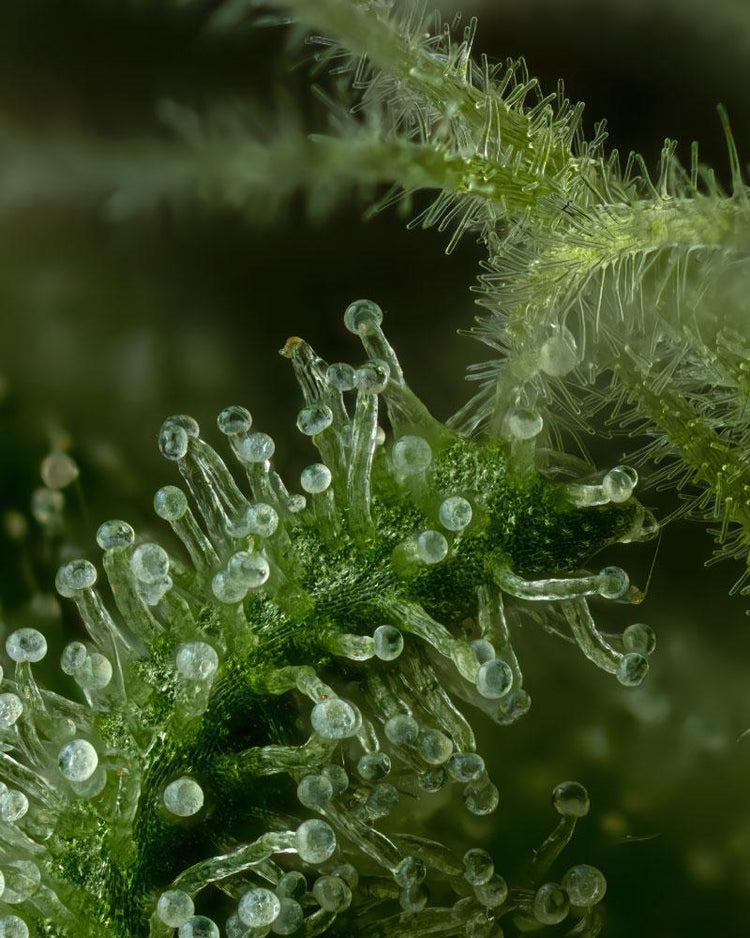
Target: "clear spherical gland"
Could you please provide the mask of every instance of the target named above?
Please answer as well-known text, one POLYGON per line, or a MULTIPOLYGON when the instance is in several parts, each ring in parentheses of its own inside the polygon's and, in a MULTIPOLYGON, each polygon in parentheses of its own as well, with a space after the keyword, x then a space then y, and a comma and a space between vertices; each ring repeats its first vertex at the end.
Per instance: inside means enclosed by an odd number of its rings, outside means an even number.
POLYGON ((464 530, 471 522, 473 514, 471 503, 465 498, 461 496, 455 495, 444 499, 439 508, 439 519, 444 528, 451 531, 458 532, 464 530))
POLYGON ((417 539, 417 555, 422 562, 429 565, 434 565, 439 563, 447 557, 449 549, 448 542, 443 534, 434 530, 428 530, 422 532, 417 539))
POLYGON ((244 407, 237 405, 231 405, 220 412, 217 417, 217 426, 222 433, 228 436, 233 436, 240 433, 246 433, 250 431, 252 424, 252 417, 249 411, 244 407))
POLYGON ((423 437, 412 435, 407 435, 399 438, 395 443, 392 450, 392 459, 394 467, 397 473, 405 476, 422 474, 429 467, 432 461, 432 451, 430 445, 423 437))
POLYGON ((352 893, 349 887, 341 878, 331 875, 327 875, 318 878, 313 887, 313 896, 323 909, 330 912, 339 913, 348 908, 352 900, 352 893))
POLYGON ((106 550, 129 547, 134 542, 135 534, 133 528, 127 522, 120 520, 109 520, 101 524, 97 531, 96 536, 97 543, 102 550, 106 550))
POLYGON ((331 484, 332 476, 330 469, 324 464, 317 463, 309 466, 302 470, 300 481, 302 487, 304 491, 310 494, 319 494, 326 491, 331 484))
POLYGON ((336 837, 332 827, 324 821, 317 819, 311 819, 302 823, 297 829, 295 836, 295 846, 300 857, 305 863, 317 864, 325 862, 332 856, 336 848, 336 837))
POLYGON ((77 592, 94 587, 97 580, 97 570, 89 561, 82 559, 77 559, 64 564, 57 571, 55 583, 58 593, 65 598, 73 598, 77 592))
POLYGON ((649 668, 648 660, 645 656, 638 653, 627 653, 622 658, 617 666, 616 675, 617 679, 621 685, 628 687, 635 687, 640 685, 648 674, 649 668))
POLYGON ((198 813, 204 805, 204 794, 202 788, 195 780, 188 777, 181 777, 171 782, 165 787, 162 797, 164 805, 168 812, 178 817, 189 817, 198 813))
POLYGON ((477 672, 476 687, 480 695, 487 699, 500 699, 510 692, 513 684, 513 672, 506 662, 500 659, 493 659, 482 664, 477 672))
POLYGON ((24 662, 36 663, 42 660, 47 652, 47 643, 43 634, 38 630, 31 628, 21 628, 11 633, 6 640, 6 651, 9 657, 17 663, 24 662))
POLYGON ((242 922, 251 927, 261 927, 271 925, 280 912, 280 900, 272 890, 260 887, 248 890, 241 898, 238 909, 238 915, 242 922))
POLYGON ((463 855, 464 877, 468 883, 474 886, 478 886, 487 883, 491 880, 494 873, 494 863, 489 853, 481 848, 472 848, 463 855))
POLYGON ((604 495, 610 502, 617 503, 622 503, 628 500, 631 496, 637 483, 637 474, 634 469, 618 466, 608 472, 605 476, 602 483, 602 490, 604 495))
POLYGON ((390 375, 390 369, 386 362, 377 360, 373 360, 366 363, 356 370, 355 375, 355 382, 357 389, 361 392, 368 394, 377 394, 381 393, 386 389, 390 375))
POLYGON ((333 415, 331 410, 326 404, 316 404, 303 408, 299 413, 297 419, 297 427, 304 435, 312 437, 322 432, 332 425, 333 419, 333 415))
POLYGON ((373 634, 375 654, 378 658, 384 661, 390 661, 394 660, 400 656, 404 647, 404 641, 402 633, 395 627, 388 625, 382 625, 375 629, 373 634))
POLYGON ((579 907, 589 908, 601 902, 606 892, 607 884, 604 875, 595 867, 584 864, 571 867, 562 878, 561 885, 567 893, 572 905, 579 907))
POLYGON ((327 739, 343 739, 355 735, 359 727, 359 722, 357 713, 353 707, 344 700, 334 697, 316 704, 313 708, 311 716, 311 722, 314 730, 321 736, 327 739))
POLYGON ((653 629, 648 625, 644 623, 633 623, 624 630, 623 635, 623 644, 626 651, 640 654, 646 656, 651 655, 654 651, 656 647, 656 635, 653 629))
POLYGON ((187 513, 189 505, 187 497, 183 491, 177 487, 172 485, 167 485, 158 490, 155 494, 154 499, 154 509, 157 515, 164 520, 169 521, 176 521, 181 519, 187 513))
POLYGON ((624 596, 627 592, 630 586, 629 578, 627 574, 621 567, 611 566, 601 570, 599 574, 599 579, 598 592, 603 598, 610 599, 618 599, 624 596))
POLYGON ((62 775, 69 781, 80 782, 87 780, 95 771, 99 763, 97 751, 91 743, 83 739, 74 739, 63 746, 58 755, 58 766, 62 775))
POLYGON ((585 787, 576 781, 563 781, 554 788, 552 795, 552 803, 556 811, 563 817, 581 818, 586 816, 590 809, 590 802, 588 793, 585 787))
POLYGON ((553 925, 558 924, 566 918, 570 909, 570 903, 567 894, 558 884, 549 882, 539 887, 535 895, 533 905, 533 914, 537 921, 545 925, 553 925))
POLYGON ((347 329, 354 334, 358 334, 382 323, 383 313, 379 305, 373 301, 365 299, 361 299, 352 302, 347 308, 344 314, 344 322, 347 329))
POLYGON ((178 928, 189 920, 194 914, 194 904, 192 898, 185 892, 181 890, 168 890, 160 895, 157 904, 157 917, 165 924, 173 928, 178 928))

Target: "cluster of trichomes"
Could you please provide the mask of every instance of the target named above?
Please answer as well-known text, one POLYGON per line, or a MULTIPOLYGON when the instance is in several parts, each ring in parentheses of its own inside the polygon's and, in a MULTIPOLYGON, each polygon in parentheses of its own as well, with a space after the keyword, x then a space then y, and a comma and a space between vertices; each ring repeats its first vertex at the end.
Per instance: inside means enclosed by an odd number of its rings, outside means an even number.
POLYGON ((654 521, 632 496, 636 474, 623 466, 581 480, 537 469, 540 415, 520 407, 511 412, 498 438, 467 439, 436 421, 405 383, 397 358, 382 332, 380 307, 363 299, 346 309, 345 325, 361 339, 369 359, 360 366, 325 363, 303 339, 291 338, 284 349, 305 397, 296 425, 317 447, 321 459, 301 472, 301 493, 291 494, 271 464, 275 441, 253 427, 250 412, 236 405, 219 414, 218 425, 249 482, 249 497, 189 416, 168 418, 158 438, 162 454, 177 465, 188 492, 169 484, 155 493, 154 508, 176 534, 172 551, 142 539, 121 519, 102 523, 97 537, 115 611, 100 596, 96 567, 86 559, 67 561, 57 573, 57 590, 77 605, 88 636, 65 647, 60 665, 79 687, 82 700, 71 700, 38 685, 33 668, 47 653, 46 637, 34 627, 11 632, 5 647, 15 671, 3 679, 0 697, 0 937, 137 938, 256 938, 264 935, 497 936, 566 923, 579 935, 596 935, 606 880, 594 866, 574 866, 553 883, 547 873, 589 807, 586 791, 578 782, 562 782, 554 791, 557 828, 535 852, 520 882, 508 885, 488 853, 476 846, 457 856, 448 846, 419 836, 400 804, 458 783, 467 812, 483 816, 497 809, 499 796, 456 699, 462 699, 504 725, 530 708, 508 623, 532 605, 571 636, 588 658, 629 687, 643 681, 655 640, 649 627, 636 623, 615 639, 598 632, 587 605, 589 595, 633 603, 640 595, 621 568, 581 569, 601 547, 651 535, 654 521))

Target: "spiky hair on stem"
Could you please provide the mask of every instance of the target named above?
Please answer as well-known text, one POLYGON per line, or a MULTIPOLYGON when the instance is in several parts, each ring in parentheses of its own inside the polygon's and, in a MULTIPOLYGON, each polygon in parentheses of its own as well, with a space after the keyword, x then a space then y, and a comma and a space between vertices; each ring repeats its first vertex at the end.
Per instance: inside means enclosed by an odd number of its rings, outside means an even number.
POLYGON ((597 868, 578 864, 554 882, 547 875, 590 805, 580 783, 563 781, 552 794, 559 821, 517 882, 478 846, 458 856, 448 846, 422 837, 398 803, 458 783, 467 812, 483 817, 497 810, 500 795, 477 749, 473 727, 455 701, 466 701, 502 725, 522 717, 531 705, 505 612, 533 605, 537 621, 548 609, 588 658, 628 687, 643 681, 655 640, 648 626, 634 623, 619 637, 602 636, 590 615, 588 597, 637 603, 642 597, 619 566, 586 571, 591 557, 608 544, 649 537, 653 521, 633 496, 638 476, 626 465, 576 481, 538 472, 534 453, 544 425, 538 413, 516 407, 497 438, 470 439, 436 421, 405 382, 398 359, 383 332, 378 304, 359 299, 346 310, 345 325, 362 340, 368 358, 362 365, 328 364, 302 339, 292 337, 283 349, 304 395, 296 426, 317 448, 320 460, 301 471, 300 492, 291 492, 272 465, 275 443, 240 405, 222 410, 217 423, 248 482, 245 491, 190 416, 169 417, 158 436, 161 453, 177 466, 187 491, 170 484, 157 491, 153 506, 183 547, 179 552, 142 539, 125 520, 105 521, 96 534, 115 610, 102 599, 95 565, 85 558, 65 562, 57 572, 57 590, 76 604, 87 635, 65 646, 60 665, 78 686, 83 700, 70 700, 37 684, 33 666, 47 655, 47 639, 37 628, 20 628, 7 637, 6 652, 16 668, 3 679, 0 697, 0 806, 1 934, 8 938, 32 936, 134 938, 246 938, 268 934, 397 936, 490 935, 501 921, 507 935, 571 920, 577 934, 595 936, 606 882, 597 868))

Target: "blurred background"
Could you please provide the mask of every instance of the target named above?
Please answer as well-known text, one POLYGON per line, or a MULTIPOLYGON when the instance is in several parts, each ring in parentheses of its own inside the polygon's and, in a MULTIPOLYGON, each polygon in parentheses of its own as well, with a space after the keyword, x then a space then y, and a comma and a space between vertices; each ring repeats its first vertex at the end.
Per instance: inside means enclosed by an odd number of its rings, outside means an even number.
MULTIPOLYGON (((387 312, 385 325, 412 387, 442 419, 466 401, 465 367, 487 356, 484 348, 456 331, 469 328, 477 311, 470 291, 483 251, 468 236, 449 257, 441 234, 408 229, 396 210, 363 223, 364 203, 348 197, 322 219, 312 221, 303 198, 294 198, 273 218, 261 211, 162 206, 118 220, 102 199, 55 197, 54 187, 28 187, 19 168, 59 138, 112 146, 165 134, 155 104, 166 98, 200 110, 220 101, 256 102, 261 122, 285 100, 309 130, 326 129, 326 114, 309 94, 308 50, 287 51, 287 31, 240 26, 227 35, 204 29, 208 4, 183 7, 165 2, 5 0, 0 36, 0 510, 0 594, 7 629, 36 616, 58 631, 54 651, 78 626, 50 597, 55 564, 44 507, 29 513, 44 457, 53 449, 71 453, 81 474, 65 491, 63 552, 95 556, 94 533, 101 520, 123 516, 141 531, 157 530, 150 507, 153 490, 175 479, 154 445, 163 417, 182 411, 197 417, 210 440, 216 412, 229 403, 242 403, 277 441, 277 465, 292 479, 313 455, 294 425, 299 396, 287 362, 276 354, 290 334, 302 334, 327 360, 357 360, 360 351, 341 321, 345 306, 356 297, 375 298, 387 312)), ((527 626, 517 640, 533 711, 515 727, 497 728, 476 715, 475 725, 503 799, 496 818, 470 820, 472 838, 486 844, 509 869, 552 828, 549 791, 562 778, 577 778, 590 789, 594 806, 566 858, 600 866, 609 878, 605 935, 663 938, 748 935, 750 883, 750 739, 736 741, 750 723, 750 638, 743 600, 727 594, 740 571, 727 564, 704 569, 712 544, 704 528, 679 522, 663 533, 646 603, 637 612, 657 630, 659 643, 645 687, 629 692, 597 672, 569 647, 527 626)), ((563 76, 569 97, 586 101, 585 127, 606 116, 613 147, 640 150, 654 166, 665 136, 677 138, 686 161, 691 140, 700 139, 702 158, 728 180, 728 163, 715 105, 726 104, 741 155, 750 154, 750 8, 744 0, 468 0, 461 10, 481 18, 476 48, 494 58, 523 55, 546 90, 563 76)), ((625 566, 640 586, 647 581, 654 559, 654 543, 611 550, 607 559, 625 566)), ((613 438, 594 443, 601 465, 615 464, 638 442, 613 438)), ((633 609, 601 607, 594 612, 606 632, 633 622, 633 609)), ((663 515, 674 509, 674 494, 649 492, 644 499, 663 515)), ((447 829, 455 804, 435 798, 430 809, 447 829)))

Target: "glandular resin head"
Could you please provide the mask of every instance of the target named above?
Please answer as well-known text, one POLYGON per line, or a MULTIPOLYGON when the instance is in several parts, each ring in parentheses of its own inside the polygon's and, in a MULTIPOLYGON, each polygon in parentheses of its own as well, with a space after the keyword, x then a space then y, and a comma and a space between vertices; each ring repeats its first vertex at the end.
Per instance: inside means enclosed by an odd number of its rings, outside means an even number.
MULTIPOLYGON (((277 443, 238 404, 221 411, 217 429, 238 462, 233 473, 186 414, 166 419, 159 434, 159 448, 180 474, 183 487, 166 484, 154 496, 155 515, 171 527, 168 549, 119 520, 104 521, 96 534, 102 560, 65 560, 56 577, 57 592, 77 605, 85 632, 64 647, 60 663, 76 701, 40 690, 33 672, 48 650, 42 627, 17 628, 6 641, 8 671, 0 695, 5 770, 0 765, 0 833, 5 903, 17 903, 18 915, 0 917, 6 935, 63 938, 204 938, 253 934, 406 935, 399 923, 406 912, 415 935, 432 933, 434 888, 457 935, 491 933, 511 906, 520 932, 593 916, 606 885, 597 868, 578 864, 557 883, 543 877, 560 844, 589 810, 588 794, 578 782, 563 782, 553 794, 559 830, 533 853, 532 877, 508 888, 502 863, 473 842, 458 854, 423 835, 412 800, 444 797, 459 812, 475 815, 473 831, 501 804, 500 792, 476 743, 470 720, 493 718, 499 726, 524 716, 531 702, 513 645, 515 623, 533 606, 537 620, 546 610, 590 660, 628 686, 642 681, 655 640, 649 627, 638 622, 618 642, 599 634, 586 600, 630 601, 633 589, 620 566, 591 567, 591 558, 605 546, 628 538, 645 514, 632 495, 638 477, 621 466, 589 483, 561 482, 536 470, 532 457, 546 430, 536 410, 508 400, 509 420, 499 436, 468 438, 436 421, 405 383, 400 365, 382 330, 382 310, 371 301, 357 301, 347 310, 346 325, 365 344, 366 364, 327 364, 299 337, 284 347, 304 395, 296 426, 316 449, 298 479, 305 496, 289 490, 272 463, 277 443), (112 600, 96 584, 102 567, 112 600)), ((562 334, 550 338, 541 359, 550 375, 573 367, 573 349, 562 334)))

